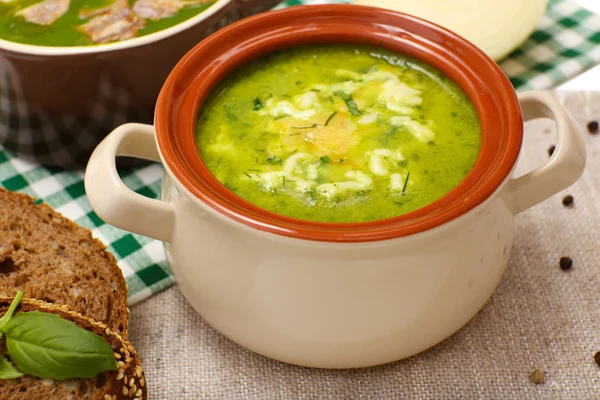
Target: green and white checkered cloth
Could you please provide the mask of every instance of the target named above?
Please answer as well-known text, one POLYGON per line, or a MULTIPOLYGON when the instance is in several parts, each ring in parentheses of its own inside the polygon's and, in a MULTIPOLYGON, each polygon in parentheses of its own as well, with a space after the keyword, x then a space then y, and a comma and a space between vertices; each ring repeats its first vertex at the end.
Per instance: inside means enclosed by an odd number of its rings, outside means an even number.
MULTIPOLYGON (((24 192, 43 200, 63 214, 83 226, 92 229, 94 235, 105 243, 118 259, 129 286, 129 301, 133 304, 171 285, 173 280, 165 260, 162 243, 142 236, 130 234, 105 224, 93 213, 85 195, 82 171, 68 172, 49 169, 13 156, 0 148, 0 185, 10 190, 24 192)), ((600 63, 600 17, 568 1, 562 0, 551 0, 549 10, 530 39, 500 64, 518 90, 533 89, 547 89, 575 76, 594 65, 600 63)), ((135 191, 143 195, 155 198, 159 195, 162 169, 158 164, 121 171, 124 182, 135 191)), ((284 6, 346 2, 340 1, 288 0, 284 6)))

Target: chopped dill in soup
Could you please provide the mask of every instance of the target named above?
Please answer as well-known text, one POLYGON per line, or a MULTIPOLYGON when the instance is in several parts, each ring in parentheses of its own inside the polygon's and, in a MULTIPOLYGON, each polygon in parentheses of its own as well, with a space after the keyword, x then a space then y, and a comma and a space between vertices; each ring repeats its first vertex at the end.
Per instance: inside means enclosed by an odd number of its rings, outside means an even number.
POLYGON ((479 153, 481 134, 477 113, 465 93, 450 79, 427 64, 383 49, 337 45, 295 48, 264 56, 238 69, 215 88, 201 109, 197 126, 197 144, 203 161, 216 178, 237 195, 262 208, 299 219, 329 222, 361 222, 395 217, 427 205, 441 198, 460 183, 472 168, 479 153))

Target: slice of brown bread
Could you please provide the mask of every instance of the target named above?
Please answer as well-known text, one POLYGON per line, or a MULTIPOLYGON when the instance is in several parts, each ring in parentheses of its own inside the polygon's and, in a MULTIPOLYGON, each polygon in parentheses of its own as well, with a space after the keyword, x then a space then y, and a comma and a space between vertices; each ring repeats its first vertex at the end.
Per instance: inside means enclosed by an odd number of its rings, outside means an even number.
POLYGON ((33 199, 26 195, 7 191, 0 188, 0 296, 14 297, 18 290, 23 290, 26 298, 38 299, 51 303, 66 305, 71 309, 106 325, 126 338, 129 313, 127 306, 127 287, 121 271, 114 257, 99 240, 93 238, 90 231, 79 226, 55 211, 45 204, 35 204, 33 199))
MULTIPOLYGON (((66 381, 57 381, 46 379, 42 379, 28 375, 19 378, 8 380, 0 380, 0 399, 7 400, 94 400, 147 399, 147 389, 144 372, 135 350, 131 344, 105 325, 68 309, 68 306, 47 303, 37 300, 23 298, 16 312, 40 311, 59 315, 62 318, 72 321, 81 327, 102 336, 112 347, 117 363, 118 370, 102 372, 92 379, 77 379, 66 381)), ((0 296, 0 315, 4 315, 13 299, 0 296)), ((6 341, 2 340, 1 349, 3 355, 8 356, 6 349, 6 341)))

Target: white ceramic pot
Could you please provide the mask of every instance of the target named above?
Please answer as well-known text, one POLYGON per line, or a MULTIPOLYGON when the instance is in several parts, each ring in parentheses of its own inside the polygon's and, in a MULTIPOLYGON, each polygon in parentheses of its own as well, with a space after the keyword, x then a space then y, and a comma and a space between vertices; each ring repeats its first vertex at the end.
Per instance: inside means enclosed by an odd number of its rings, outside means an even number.
MULTIPOLYGON (((418 219, 410 220, 393 232, 392 223, 382 222, 378 237, 354 234, 363 228, 323 223, 315 228, 294 220, 278 223, 278 216, 258 217, 241 199, 235 204, 219 200, 206 187, 198 192, 208 178, 200 178, 180 160, 189 156, 172 155, 172 143, 166 134, 168 122, 176 126, 182 115, 167 112, 165 104, 188 104, 185 96, 172 91, 187 68, 196 68, 190 60, 201 57, 201 49, 211 43, 198 46, 176 69, 163 89, 156 113, 157 141, 154 126, 129 123, 116 129, 96 149, 86 170, 85 185, 92 207, 100 217, 112 225, 164 241, 168 262, 182 292, 191 304, 212 326, 235 342, 262 355, 290 363, 312 367, 341 368, 365 367, 399 360, 424 350, 447 338, 468 322, 492 295, 507 265, 513 240, 514 216, 565 188, 577 180, 585 169, 585 149, 581 134, 572 119, 549 93, 525 93, 519 97, 524 120, 542 117, 554 118, 558 128, 557 149, 546 164, 517 179, 511 178, 521 141, 515 144, 515 157, 511 158, 499 150, 494 158, 507 168, 497 183, 475 184, 470 192, 455 202, 471 205, 441 221, 437 213, 441 206, 418 219), (163 162, 165 169, 161 200, 146 199, 127 188, 116 173, 115 158, 120 154, 163 162), (486 190, 486 194, 475 202, 478 193, 486 190), (310 236, 310 229, 320 232, 310 236)), ((395 25, 410 20, 435 31, 446 40, 451 33, 413 18, 393 13, 395 25)), ((478 108, 484 129, 484 147, 490 146, 487 120, 493 116, 478 108)), ((522 131, 521 113, 516 106, 506 118, 512 118, 522 131)), ((345 11, 353 6, 329 6, 320 13, 345 11)), ((193 129, 190 125, 189 130, 175 134, 193 141, 193 129)), ((485 55, 462 40, 464 46, 485 60, 485 55)), ((275 18, 282 18, 295 11, 276 12, 275 18)), ((506 104, 498 102, 501 118, 506 104)), ((233 25, 224 35, 240 29, 233 25)), ((513 90, 506 84, 507 97, 513 90)), ((197 112, 198 104, 194 104, 191 113, 197 112)))

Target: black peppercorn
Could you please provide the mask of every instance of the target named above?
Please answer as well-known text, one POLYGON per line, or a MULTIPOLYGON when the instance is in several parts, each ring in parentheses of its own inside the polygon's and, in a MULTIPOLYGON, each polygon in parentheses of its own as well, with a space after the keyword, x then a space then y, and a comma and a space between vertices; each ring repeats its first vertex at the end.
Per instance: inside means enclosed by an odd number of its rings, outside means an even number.
POLYGON ((588 123, 587 128, 589 132, 589 133, 594 134, 598 133, 599 129, 599 125, 598 121, 592 121, 588 123))
POLYGON ((557 146, 553 145, 549 147, 548 149, 548 153, 551 157, 554 152, 556 147, 557 146))
POLYGON ((560 267, 563 271, 567 271, 571 269, 572 267, 573 262, 571 258, 567 257, 561 257, 559 263, 560 267))
POLYGON ((573 196, 569 195, 568 195, 564 197, 562 201, 563 205, 567 207, 573 204, 574 200, 573 196))

